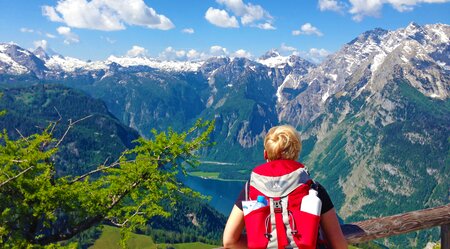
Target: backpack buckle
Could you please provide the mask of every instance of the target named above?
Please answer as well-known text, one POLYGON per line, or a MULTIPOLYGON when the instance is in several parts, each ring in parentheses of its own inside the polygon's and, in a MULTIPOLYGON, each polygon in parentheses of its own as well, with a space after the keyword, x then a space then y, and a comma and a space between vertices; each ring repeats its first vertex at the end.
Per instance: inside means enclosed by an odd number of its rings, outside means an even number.
POLYGON ((282 211, 282 207, 281 200, 275 200, 273 201, 274 213, 281 213, 282 211))

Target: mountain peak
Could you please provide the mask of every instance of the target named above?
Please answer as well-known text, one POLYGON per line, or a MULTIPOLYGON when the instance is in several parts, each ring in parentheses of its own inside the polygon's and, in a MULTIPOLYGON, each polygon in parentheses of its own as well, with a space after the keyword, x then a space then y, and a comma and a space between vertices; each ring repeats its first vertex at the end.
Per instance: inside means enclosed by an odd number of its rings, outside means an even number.
POLYGON ((416 29, 421 28, 421 26, 415 22, 411 22, 406 28, 407 29, 416 29))
POLYGON ((272 49, 268 51, 258 59, 262 60, 265 60, 270 58, 277 57, 281 56, 277 49, 272 49))
POLYGON ((34 55, 42 60, 48 60, 50 58, 45 49, 40 46, 36 48, 33 52, 34 55))
POLYGON ((368 40, 373 40, 377 42, 386 34, 390 31, 380 28, 375 28, 375 29, 367 31, 363 33, 353 40, 348 43, 348 45, 351 45, 357 42, 362 42, 362 43, 368 40))

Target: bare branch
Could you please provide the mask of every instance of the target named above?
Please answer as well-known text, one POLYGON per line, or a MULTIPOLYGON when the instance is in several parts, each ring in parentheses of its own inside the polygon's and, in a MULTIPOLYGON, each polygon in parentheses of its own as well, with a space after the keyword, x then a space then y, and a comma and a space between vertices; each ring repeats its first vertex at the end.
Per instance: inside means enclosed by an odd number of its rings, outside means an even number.
MULTIPOLYGON (((111 164, 107 166, 104 165, 108 161, 109 157, 105 160, 104 164, 99 166, 97 169, 93 170, 82 175, 74 179, 69 183, 72 184, 85 178, 88 176, 95 174, 95 173, 103 171, 120 165, 120 160, 123 156, 122 154, 116 161, 111 164)), ((130 161, 125 161, 128 162, 133 162, 136 160, 128 160, 130 161)))
POLYGON ((52 123, 54 123, 53 126, 50 131, 50 134, 53 134, 54 130, 59 122, 62 120, 62 117, 60 113, 56 107, 54 105, 54 108, 57 113, 59 117, 60 118, 52 123))
POLYGON ((93 114, 92 114, 90 115, 89 115, 80 119, 75 121, 76 122, 72 122, 72 119, 69 119, 69 124, 66 130, 63 135, 60 139, 55 146, 55 148, 59 146, 64 139, 67 134, 72 127, 77 123, 93 116, 93 114))
POLYGON ((12 177, 1 183, 0 182, 0 187, 1 187, 11 181, 19 177, 23 174, 32 169, 33 168, 35 167, 33 166, 31 166, 29 167, 24 170, 20 172, 16 175, 12 177))
POLYGON ((89 115, 80 119, 76 120, 75 122, 71 123, 72 126, 79 122, 80 122, 93 116, 93 114, 92 114, 90 115, 89 115))
POLYGON ((16 127, 15 129, 22 139, 23 139, 27 142, 29 142, 27 138, 24 136, 23 135, 20 131, 20 129, 19 131, 16 127))
POLYGON ((145 213, 144 212, 140 212, 141 207, 145 204, 143 203, 140 204, 142 205, 139 205, 134 213, 128 218, 121 223, 119 223, 115 221, 115 217, 109 218, 107 218, 110 222, 116 226, 120 227, 124 227, 131 219, 137 215, 141 215, 145 213))

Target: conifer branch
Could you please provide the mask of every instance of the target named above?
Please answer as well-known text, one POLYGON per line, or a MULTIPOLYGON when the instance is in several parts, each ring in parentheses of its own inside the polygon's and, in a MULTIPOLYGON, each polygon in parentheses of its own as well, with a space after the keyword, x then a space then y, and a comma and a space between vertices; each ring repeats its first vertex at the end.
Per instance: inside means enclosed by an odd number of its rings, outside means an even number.
POLYGON ((13 180, 19 177, 25 173, 35 167, 33 166, 31 166, 29 167, 24 170, 20 172, 16 175, 12 177, 11 177, 5 181, 1 183, 0 184, 0 188, 4 185, 13 180))
POLYGON ((62 117, 60 113, 56 107, 54 105, 54 108, 57 113, 59 117, 58 120, 54 121, 53 124, 53 125, 50 131, 50 134, 53 134, 54 130, 59 122, 62 120, 62 117))
POLYGON ((20 131, 20 129, 19 131, 16 127, 15 129, 22 139, 23 139, 27 142, 29 143, 28 139, 24 136, 23 135, 20 131))
POLYGON ((124 227, 131 219, 137 215, 141 215, 145 213, 144 212, 140 212, 141 207, 144 205, 143 202, 142 204, 138 206, 135 212, 128 218, 121 223, 119 223, 115 221, 115 217, 109 218, 108 219, 111 223, 118 227, 124 227))
POLYGON ((82 121, 93 116, 93 114, 89 115, 80 119, 76 120, 77 121, 72 122, 72 119, 69 119, 69 124, 66 130, 63 135, 56 144, 55 147, 56 149, 59 146, 64 139, 67 134, 72 127, 77 123, 82 121))
MULTIPOLYGON (((123 156, 122 154, 116 161, 111 164, 107 166, 104 165, 107 161, 109 158, 109 157, 105 160, 104 164, 99 166, 97 169, 93 170, 82 175, 72 180, 69 184, 72 184, 85 178, 98 172, 104 171, 111 168, 118 166, 121 164, 120 160, 123 156)), ((135 160, 127 160, 129 161, 124 161, 127 162, 135 162, 135 160)))

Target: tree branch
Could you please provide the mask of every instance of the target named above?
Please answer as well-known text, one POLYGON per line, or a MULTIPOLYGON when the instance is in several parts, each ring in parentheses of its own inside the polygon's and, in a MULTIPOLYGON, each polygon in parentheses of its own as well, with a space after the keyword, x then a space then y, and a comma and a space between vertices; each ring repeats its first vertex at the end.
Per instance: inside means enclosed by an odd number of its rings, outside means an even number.
POLYGON ((59 122, 62 120, 62 117, 60 113, 56 107, 54 105, 54 108, 57 113, 59 117, 60 118, 52 123, 54 123, 53 126, 50 131, 50 134, 53 134, 54 130, 59 122))
POLYGON ((135 216, 137 215, 144 214, 144 213, 139 211, 140 209, 144 204, 142 202, 141 205, 139 205, 134 213, 128 218, 123 222, 122 223, 118 223, 114 220, 114 216, 113 218, 108 218, 109 221, 116 226, 121 227, 125 226, 129 221, 131 219, 135 216))
POLYGON ((60 139, 57 143, 56 142, 55 148, 59 146, 64 139, 67 134, 72 127, 77 123, 93 116, 93 114, 89 115, 80 119, 79 119, 74 122, 72 122, 72 119, 69 119, 69 123, 68 127, 61 138, 60 139))
POLYGON ((1 183, 0 184, 0 188, 4 185, 13 180, 19 177, 23 174, 32 169, 33 168, 35 167, 33 166, 31 166, 29 167, 24 170, 20 172, 16 175, 12 177, 1 183))
MULTIPOLYGON (((120 165, 121 164, 120 160, 123 156, 122 154, 116 161, 111 164, 107 166, 102 165, 98 168, 89 172, 86 173, 74 179, 69 183, 72 184, 85 178, 88 176, 95 174, 95 173, 103 171, 120 165)), ((128 160, 130 161, 125 161, 128 162, 133 162, 136 160, 128 160)))
POLYGON ((23 135, 16 127, 15 129, 18 133, 22 139, 23 139, 27 142, 29 143, 28 139, 25 137, 23 135))

